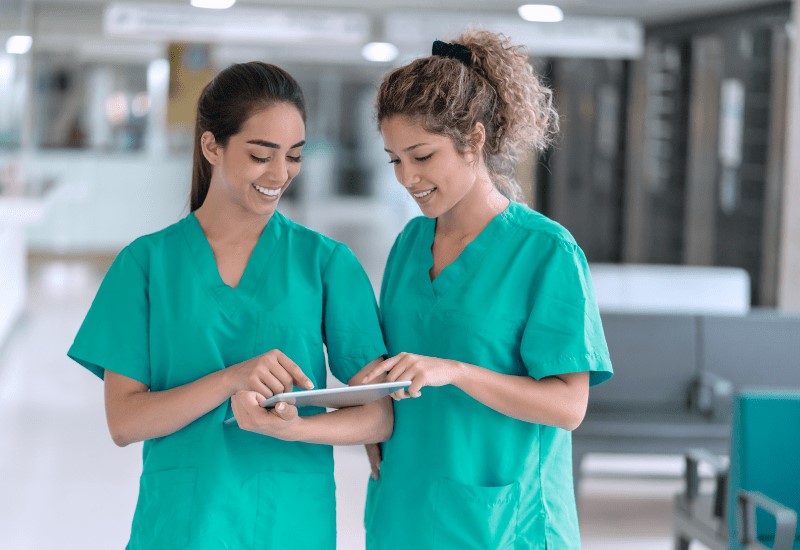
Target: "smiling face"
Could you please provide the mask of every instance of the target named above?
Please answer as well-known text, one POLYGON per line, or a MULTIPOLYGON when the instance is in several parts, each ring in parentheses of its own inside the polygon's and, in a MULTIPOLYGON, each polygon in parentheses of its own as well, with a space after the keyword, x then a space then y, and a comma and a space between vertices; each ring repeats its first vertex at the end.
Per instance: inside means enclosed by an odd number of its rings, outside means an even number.
POLYGON ((305 126, 300 111, 291 103, 277 103, 263 110, 257 111, 246 120, 239 133, 232 135, 224 146, 217 143, 210 132, 205 132, 201 138, 203 154, 212 166, 212 173, 209 197, 218 197, 234 204, 249 212, 262 215, 272 215, 280 198, 300 170, 302 148, 305 142, 305 126))
POLYGON ((425 216, 432 218, 441 216, 449 211, 475 188, 479 172, 477 165, 477 152, 471 151, 459 153, 450 137, 427 132, 422 125, 403 115, 395 115, 383 120, 380 125, 386 152, 395 168, 396 177, 416 201, 425 216))

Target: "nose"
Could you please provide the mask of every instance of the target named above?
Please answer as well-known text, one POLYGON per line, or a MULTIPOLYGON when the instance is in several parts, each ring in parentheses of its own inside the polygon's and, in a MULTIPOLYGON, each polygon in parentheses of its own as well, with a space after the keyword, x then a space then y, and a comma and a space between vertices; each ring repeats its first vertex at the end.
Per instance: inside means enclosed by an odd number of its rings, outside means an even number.
POLYGON ((288 164, 286 159, 281 155, 275 155, 271 161, 267 164, 266 177, 272 182, 282 184, 286 182, 288 178, 288 164))
POLYGON ((420 180, 419 175, 413 167, 406 165, 398 164, 396 166, 397 170, 396 175, 399 182, 406 188, 413 188, 420 180))

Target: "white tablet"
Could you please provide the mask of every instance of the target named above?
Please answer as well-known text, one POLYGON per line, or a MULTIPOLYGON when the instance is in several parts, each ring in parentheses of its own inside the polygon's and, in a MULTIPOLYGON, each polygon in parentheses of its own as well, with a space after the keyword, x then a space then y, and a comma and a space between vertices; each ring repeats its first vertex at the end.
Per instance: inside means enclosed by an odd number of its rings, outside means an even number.
MULTIPOLYGON (((271 408, 281 401, 289 403, 298 407, 313 406, 337 409, 362 405, 386 396, 400 389, 407 388, 411 384, 410 380, 391 382, 312 390, 300 390, 292 392, 287 392, 278 394, 261 402, 260 407, 271 408)), ((236 420, 233 416, 225 420, 224 424, 230 424, 236 420)))
POLYGON ((395 382, 381 383, 312 390, 302 390, 277 394, 261 402, 260 407, 271 408, 281 401, 300 407, 313 406, 337 409, 366 404, 386 396, 400 389, 408 387, 411 383, 410 381, 399 381, 395 382))

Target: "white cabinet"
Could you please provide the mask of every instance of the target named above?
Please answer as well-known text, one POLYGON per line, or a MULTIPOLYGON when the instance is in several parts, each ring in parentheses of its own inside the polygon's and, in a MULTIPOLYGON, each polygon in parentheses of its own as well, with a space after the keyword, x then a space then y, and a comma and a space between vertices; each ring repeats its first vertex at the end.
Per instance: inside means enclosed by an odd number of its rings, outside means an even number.
POLYGON ((44 211, 44 200, 39 198, 17 197, 0 197, 0 346, 4 341, 24 306, 27 289, 27 255, 26 228, 42 218, 44 211))

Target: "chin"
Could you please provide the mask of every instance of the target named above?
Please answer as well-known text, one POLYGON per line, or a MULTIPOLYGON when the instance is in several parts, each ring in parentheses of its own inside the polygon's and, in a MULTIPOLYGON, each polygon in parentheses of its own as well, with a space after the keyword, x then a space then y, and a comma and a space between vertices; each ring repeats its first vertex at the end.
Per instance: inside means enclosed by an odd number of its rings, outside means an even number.
POLYGON ((279 201, 274 202, 269 204, 263 204, 251 206, 249 209, 250 211, 259 216, 270 216, 278 209, 279 201))
POLYGON ((450 208, 444 207, 440 205, 432 204, 426 205, 419 205, 421 212, 425 217, 432 218, 437 218, 446 213, 450 208))

